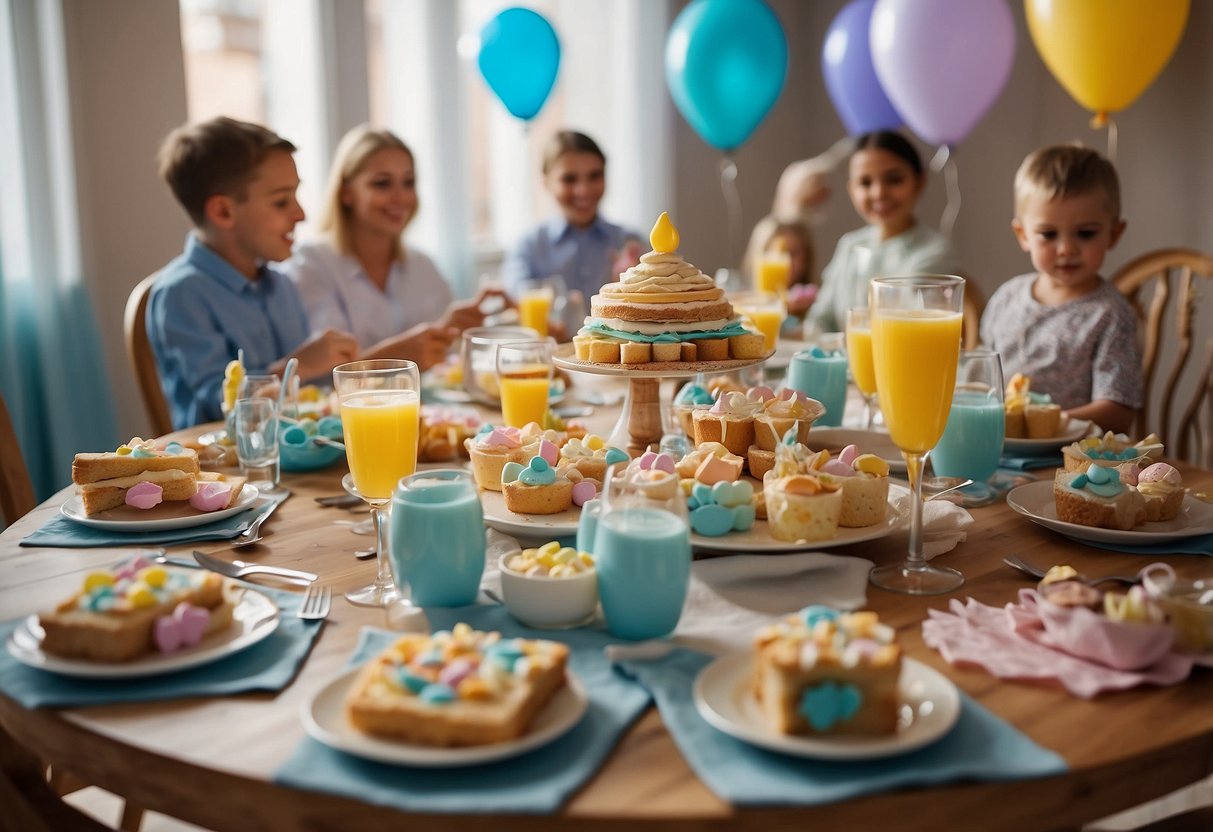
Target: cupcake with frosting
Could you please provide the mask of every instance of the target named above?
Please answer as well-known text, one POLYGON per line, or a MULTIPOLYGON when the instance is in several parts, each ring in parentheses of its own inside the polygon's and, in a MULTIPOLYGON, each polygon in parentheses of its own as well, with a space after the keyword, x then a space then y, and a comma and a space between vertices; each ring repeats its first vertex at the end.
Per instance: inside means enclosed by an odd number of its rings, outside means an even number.
POLYGON ((1053 489, 1056 515, 1060 521, 1095 527, 1129 531, 1146 520, 1145 498, 1134 488, 1121 481, 1121 473, 1114 468, 1092 463, 1082 472, 1061 471, 1056 471, 1053 489))
POLYGON ((504 466, 509 463, 524 464, 539 451, 543 433, 529 432, 524 435, 523 430, 507 426, 495 427, 486 423, 477 435, 466 440, 464 444, 470 458, 474 477, 479 488, 501 492, 501 476, 504 466))
POLYGON ((843 497, 839 525, 850 528, 858 528, 871 526, 884 521, 888 508, 889 476, 889 466, 884 460, 872 454, 860 454, 855 445, 848 445, 840 451, 836 458, 827 460, 816 469, 822 475, 836 479, 840 485, 843 497))
POLYGON ((755 439, 754 443, 759 449, 773 452, 788 430, 795 430, 795 442, 807 445, 811 423, 825 413, 825 407, 818 401, 793 388, 783 388, 776 392, 764 387, 757 387, 748 392, 747 396, 762 399, 763 410, 756 415, 754 421, 755 439))
POLYGON ((794 442, 783 441, 775 450, 776 459, 774 467, 764 475, 763 497, 769 531, 775 539, 794 542, 832 539, 836 535, 841 517, 843 496, 841 481, 833 476, 806 472, 813 469, 805 464, 811 460, 817 463, 826 452, 816 453, 794 442))
MULTIPOLYGON (((1180 473, 1170 464, 1158 462, 1138 471, 1133 484, 1146 501, 1146 518, 1147 522, 1176 520, 1182 507, 1185 492, 1180 473)), ((1126 479, 1122 471, 1122 482, 1126 479)))
POLYGON ((1162 455, 1163 445, 1157 436, 1152 434, 1136 443, 1130 443, 1127 437, 1107 431, 1103 437, 1087 437, 1062 448, 1064 469, 1069 472, 1082 472, 1091 464, 1115 469, 1127 463, 1136 463, 1143 466, 1149 465, 1162 455))
POLYGON ((693 416, 694 439, 697 445, 706 442, 717 442, 723 444, 731 453, 744 458, 754 441, 755 432, 754 417, 764 409, 762 399, 748 397, 745 393, 731 392, 723 395, 707 410, 695 412, 693 416))
POLYGON ((588 434, 582 439, 569 439, 560 450, 560 467, 575 467, 583 476, 602 482, 609 465, 619 462, 628 462, 631 458, 622 450, 606 445, 603 439, 595 434, 588 434))
MULTIPOLYGON (((501 472, 501 485, 507 510, 520 514, 547 515, 559 513, 573 507, 573 482, 559 473, 550 460, 540 454, 531 458, 525 466, 515 462, 507 463, 501 472)), ((544 449, 550 459, 555 459, 554 448, 550 445, 544 449)))
POLYGON ((693 418, 696 411, 709 409, 716 402, 716 397, 706 388, 693 383, 689 383, 681 388, 675 396, 673 403, 673 411, 680 424, 683 432, 690 438, 694 438, 694 425, 693 418))

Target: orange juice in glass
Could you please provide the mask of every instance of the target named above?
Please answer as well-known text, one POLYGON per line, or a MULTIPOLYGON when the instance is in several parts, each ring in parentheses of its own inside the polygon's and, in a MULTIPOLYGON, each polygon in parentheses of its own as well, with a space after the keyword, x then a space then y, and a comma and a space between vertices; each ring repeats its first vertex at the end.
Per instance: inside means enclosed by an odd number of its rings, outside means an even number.
POLYGON ((938 594, 953 591, 964 583, 964 576, 956 570, 927 563, 924 557, 922 475, 928 452, 935 447, 943 433, 951 410, 960 351, 964 280, 956 276, 918 275, 872 279, 870 310, 872 351, 878 395, 890 436, 904 457, 912 490, 908 555, 903 562, 874 568, 868 577, 871 583, 884 589, 911 594, 938 594))
POLYGON ((852 378, 864 399, 865 407, 865 425, 867 430, 872 430, 874 423, 877 387, 873 360, 871 327, 869 310, 865 307, 856 307, 848 310, 846 325, 846 343, 852 378))
POLYGON ((750 322, 763 334, 767 353, 773 351, 776 346, 780 329, 786 316, 786 309, 783 302, 778 295, 772 292, 753 292, 740 294, 731 299, 737 313, 749 318, 750 322))
POLYGON ((399 480, 415 472, 417 452, 420 391, 419 369, 413 361, 394 359, 358 360, 333 369, 334 388, 339 398, 346 451, 350 472, 343 480, 343 486, 370 505, 375 529, 377 573, 374 582, 368 586, 346 593, 347 600, 359 606, 387 606, 401 597, 392 582, 385 550, 387 544, 381 509, 389 503, 399 480))
POLYGON ((544 287, 525 289, 517 301, 520 325, 535 330, 542 338, 548 335, 549 319, 554 298, 554 291, 549 287, 544 287))
POLYGON ((777 294, 781 297, 786 297, 791 274, 791 256, 785 251, 777 250, 763 253, 758 260, 755 272, 754 287, 756 291, 777 294))
POLYGON ((510 426, 521 427, 530 422, 543 423, 549 404, 549 392, 553 373, 552 356, 552 341, 545 339, 538 341, 516 342, 500 344, 497 348, 497 365, 503 421, 510 426))

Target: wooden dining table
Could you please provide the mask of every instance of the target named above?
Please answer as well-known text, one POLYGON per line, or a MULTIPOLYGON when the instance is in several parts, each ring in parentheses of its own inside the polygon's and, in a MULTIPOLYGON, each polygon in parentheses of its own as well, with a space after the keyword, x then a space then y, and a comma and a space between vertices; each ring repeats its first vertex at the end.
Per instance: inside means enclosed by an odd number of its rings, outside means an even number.
MULTIPOLYGON (((1063 756, 1070 770, 1057 776, 1005 782, 958 782, 936 787, 897 790, 813 807, 733 807, 710 792, 683 760, 655 708, 632 725, 597 774, 554 815, 483 816, 470 807, 466 814, 410 814, 348 798, 278 786, 270 778, 306 735, 299 714, 304 703, 344 668, 362 626, 386 627, 384 610, 351 606, 338 593, 368 583, 375 565, 352 554, 369 543, 335 520, 360 519, 366 515, 318 506, 313 497, 340 493, 344 464, 315 472, 282 475, 293 494, 263 527, 264 543, 234 552, 224 543, 171 547, 169 552, 197 548, 225 557, 301 568, 318 573, 335 594, 332 614, 294 681, 280 692, 71 708, 26 708, 0 694, 0 744, 11 743, 4 762, 10 781, 42 776, 40 766, 49 763, 144 807, 213 829, 350 829, 408 825, 409 830, 511 829, 709 829, 850 828, 1027 830, 1073 828, 1165 794, 1213 773, 1213 672, 1196 667, 1188 681, 1168 687, 1144 686, 1083 701, 1056 685, 1002 680, 979 668, 953 666, 923 643, 921 625, 929 609, 945 609, 953 597, 1002 607, 1027 583, 1001 560, 1017 554, 1041 565, 1067 563, 1090 575, 1132 573, 1151 561, 1166 561, 1183 577, 1213 576, 1213 560, 1191 554, 1150 557, 1088 547, 1033 524, 1000 501, 974 510, 966 540, 939 561, 962 570, 967 583, 952 595, 919 597, 868 589, 868 606, 895 628, 907 655, 941 671, 962 690, 1040 745, 1063 756)), ((0 620, 10 620, 49 608, 72 591, 87 571, 108 565, 120 554, 114 549, 26 548, 17 543, 52 518, 71 491, 65 488, 0 534, 0 620)), ((905 557, 906 533, 834 550, 884 564, 905 557)), ((1176 463, 1192 492, 1213 488, 1213 472, 1176 463)), ((616 414, 599 407, 590 427, 608 427, 616 414)), ((173 435, 187 440, 210 425, 173 435)))

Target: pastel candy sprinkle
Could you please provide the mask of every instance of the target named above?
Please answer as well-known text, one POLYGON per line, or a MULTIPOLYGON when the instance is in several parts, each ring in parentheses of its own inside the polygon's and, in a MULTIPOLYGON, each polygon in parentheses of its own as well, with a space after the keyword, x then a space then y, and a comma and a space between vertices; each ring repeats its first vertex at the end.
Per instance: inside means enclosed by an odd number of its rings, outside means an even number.
POLYGON ((506 463, 502 468, 501 477, 502 484, 517 480, 525 468, 521 463, 511 461, 506 463))
POLYGON ((132 449, 126 444, 122 444, 117 448, 116 453, 121 456, 128 455, 132 453, 132 449))
POLYGON ((811 605, 804 608, 800 611, 800 616, 807 628, 811 630, 814 629, 819 621, 823 621, 832 622, 837 620, 839 616, 839 612, 831 607, 823 605, 811 605))
POLYGON ((676 470, 675 462, 673 458, 669 453, 658 453, 652 465, 652 470, 663 471, 670 474, 674 474, 676 470))
POLYGON ((484 445, 492 447, 515 448, 520 446, 520 442, 517 436, 512 436, 505 430, 501 428, 495 428, 482 440, 484 445))
POLYGON ((734 519, 733 511, 721 505, 708 504, 702 505, 690 512, 689 519, 692 530, 697 534, 707 537, 716 537, 725 535, 732 530, 734 519))
POLYGON ((687 384, 679 391, 674 400, 674 403, 680 405, 708 405, 712 404, 714 400, 710 391, 699 385, 691 384, 687 384))
POLYGON ((653 463, 656 458, 657 454, 650 450, 646 450, 641 456, 638 461, 639 468, 642 470, 651 470, 653 463))
POLYGON ((1181 482, 1181 477, 1178 471, 1172 466, 1166 463, 1155 463, 1142 470, 1138 478, 1140 482, 1164 482, 1173 485, 1179 485, 1181 482))
POLYGON ((820 470, 825 473, 841 477, 850 477, 855 476, 856 471, 851 465, 843 463, 840 459, 831 459, 821 466, 820 470))
POLYGON ((889 465, 885 460, 872 454, 863 454, 856 459, 854 463, 854 469, 858 471, 880 477, 889 476, 889 465))
POLYGON ((572 490, 572 500, 575 506, 583 506, 587 502, 594 499, 597 493, 597 490, 593 482, 589 480, 583 480, 574 484, 572 490))
POLYGON ((778 398, 782 401, 795 401, 799 403, 805 403, 811 398, 801 391, 794 388, 784 387, 778 392, 778 398))
POLYGON ((475 665, 466 658, 456 658, 439 673, 438 681, 453 688, 457 688, 461 682, 475 671, 475 665))
POLYGON ((623 462, 627 462, 630 458, 626 452, 614 447, 608 447, 605 456, 605 462, 609 465, 623 462))
POLYGON ((805 691, 800 701, 799 710, 814 730, 821 732, 826 731, 836 724, 849 721, 861 707, 863 700, 862 692, 853 684, 838 684, 830 680, 805 691))
POLYGON ((165 450, 168 453, 174 455, 178 455, 182 454, 184 450, 183 446, 176 442, 171 442, 166 445, 165 450))
POLYGON ((192 507, 199 511, 206 512, 216 511, 227 506, 231 495, 231 485, 226 483, 208 482, 199 485, 197 491, 190 497, 189 502, 192 507))
POLYGON ((402 666, 397 669, 395 676, 397 683, 403 688, 415 694, 419 693, 431 682, 428 678, 417 673, 407 667, 402 666))
POLYGON ((167 580, 168 575, 167 570, 160 566, 152 566, 144 569, 139 573, 139 579, 149 586, 155 588, 159 588, 164 586, 167 580))
POLYGON ((83 586, 84 592, 90 593, 99 588, 104 587, 112 587, 114 584, 114 579, 109 573, 101 572, 94 572, 88 574, 84 580, 83 586))
POLYGON ((753 487, 748 481, 741 480, 734 482, 719 482, 714 484, 711 489, 711 502, 730 508, 749 503, 753 496, 753 487))
POLYGON ((859 451, 856 445, 851 444, 844 447, 838 454, 838 461, 848 466, 853 466, 856 460, 859 456, 859 451))
MULTIPOLYGON (((163 488, 155 483, 145 481, 137 483, 127 490, 124 499, 126 504, 142 510, 150 509, 163 501, 163 488)), ((131 455, 137 457, 137 452, 131 455)))
POLYGON ((448 704, 452 702, 456 699, 456 694, 454 690, 451 686, 440 683, 427 684, 420 692, 419 697, 422 701, 431 704, 448 704))
POLYGON ((559 450, 555 444, 545 439, 540 441, 539 456, 550 465, 555 465, 559 457, 559 450))
POLYGON ((746 394, 748 399, 759 401, 767 401, 776 397, 775 392, 769 387, 760 385, 750 388, 746 394))
POLYGON ((824 358, 828 357, 828 353, 819 346, 813 346, 809 351, 810 356, 814 358, 824 358))
POLYGON ((742 532, 749 531, 754 525, 756 518, 756 511, 755 507, 751 502, 734 507, 733 512, 734 518, 733 531, 742 532))
POLYGON ((133 449, 130 455, 134 458, 145 459, 150 458, 154 458, 155 454, 151 451, 141 446, 140 446, 133 449))
POLYGON ((140 581, 135 581, 127 589, 126 596, 133 607, 138 608, 150 607, 156 605, 156 596, 148 585, 140 581))
POLYGON ((210 611, 187 603, 182 603, 175 608, 172 614, 158 618, 154 624, 153 639, 159 651, 166 653, 172 652, 180 648, 195 646, 200 643, 205 634, 210 622, 210 611))
POLYGON ((519 473, 517 479, 527 485, 550 485, 556 482, 556 473, 551 467, 546 460, 541 457, 533 457, 527 467, 519 473))
POLYGON ((583 443, 586 447, 592 450, 599 450, 605 446, 604 440, 599 436, 595 434, 589 434, 584 438, 583 443))
POLYGON ((707 505, 715 502, 712 490, 713 485, 699 481, 695 481, 692 487, 691 497, 696 500, 699 505, 707 505))

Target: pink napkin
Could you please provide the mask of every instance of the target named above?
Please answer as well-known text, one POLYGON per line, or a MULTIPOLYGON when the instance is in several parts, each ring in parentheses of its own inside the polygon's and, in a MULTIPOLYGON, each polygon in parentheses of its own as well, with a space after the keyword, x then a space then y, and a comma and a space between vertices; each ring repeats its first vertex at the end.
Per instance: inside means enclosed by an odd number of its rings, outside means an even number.
POLYGON ((985 605, 970 598, 963 604, 957 600, 950 601, 951 611, 929 610, 927 620, 922 623, 925 644, 939 651, 950 663, 978 665, 999 678, 1051 681, 1064 686, 1072 695, 1089 699, 1104 691, 1127 689, 1141 684, 1170 685, 1186 679, 1194 663, 1207 664, 1210 660, 1170 652, 1153 664, 1137 670, 1120 670, 1052 648, 1036 609, 1013 603, 1002 609, 985 605))

